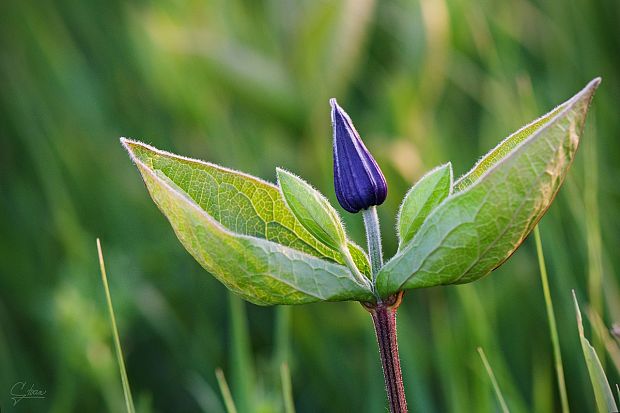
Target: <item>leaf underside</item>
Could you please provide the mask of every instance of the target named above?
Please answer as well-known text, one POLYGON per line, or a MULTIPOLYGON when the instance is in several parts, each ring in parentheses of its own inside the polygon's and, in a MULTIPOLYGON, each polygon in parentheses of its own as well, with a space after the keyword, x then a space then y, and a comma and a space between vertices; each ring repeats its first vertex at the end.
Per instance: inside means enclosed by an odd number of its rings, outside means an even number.
POLYGON ((455 184, 456 192, 445 199, 428 217, 409 244, 401 250, 382 268, 377 278, 379 294, 386 296, 403 289, 427 287, 436 285, 471 282, 487 274, 499 266, 516 250, 546 211, 553 200, 572 162, 583 127, 589 104, 600 79, 595 79, 571 99, 544 117, 529 125, 507 139, 480 161, 473 170, 455 184))
MULTIPOLYGON (((370 292, 357 284, 348 269, 344 266, 338 253, 320 243, 297 220, 287 208, 277 187, 254 177, 211 164, 174 155, 161 151, 139 142, 123 139, 123 143, 141 173, 152 198, 170 222, 179 240, 198 262, 229 288, 247 300, 257 304, 298 304, 318 301, 367 300, 371 298, 370 292)), ((368 259, 360 248, 351 243, 349 248, 361 271, 369 273, 368 259)))

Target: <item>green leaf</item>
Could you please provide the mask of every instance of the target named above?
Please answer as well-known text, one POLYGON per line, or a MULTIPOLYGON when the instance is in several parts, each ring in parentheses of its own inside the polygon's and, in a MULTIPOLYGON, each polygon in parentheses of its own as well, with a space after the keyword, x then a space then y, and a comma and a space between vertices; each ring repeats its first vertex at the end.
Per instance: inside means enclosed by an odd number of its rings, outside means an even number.
POLYGON ((472 184, 477 180, 490 168, 495 164, 504 158, 521 142, 533 134, 539 129, 544 126, 571 103, 572 99, 556 107, 548 113, 526 125, 506 138, 479 160, 470 171, 458 179, 454 186, 456 191, 460 191, 472 184))
POLYGON ((370 287, 368 279, 361 274, 359 269, 355 262, 348 246, 344 228, 337 212, 323 195, 302 179, 287 171, 277 168, 278 182, 284 198, 288 207, 302 225, 315 237, 325 245, 340 253, 346 264, 359 282, 370 287))
POLYGON ((365 251, 359 246, 351 241, 348 241, 348 249, 352 259, 358 269, 363 274, 369 279, 371 279, 371 269, 369 259, 365 251))
POLYGON ((602 413, 607 412, 617 412, 618 410, 612 391, 602 366, 594 348, 585 337, 581 314, 574 290, 572 291, 576 314, 580 341, 594 393, 598 412, 602 413))
MULTIPOLYGON (((125 140, 125 145, 133 157, 140 160, 156 173, 167 177, 180 187, 185 194, 219 223, 232 232, 266 239, 301 251, 317 257, 330 260, 341 264, 345 263, 340 254, 324 245, 305 229, 288 208, 277 186, 250 175, 209 163, 175 155, 139 142, 125 140)), ((370 274, 368 258, 363 254, 354 254, 354 260, 358 268, 366 275, 370 274)))
POLYGON ((450 162, 434 169, 421 178, 408 192, 405 196, 399 211, 397 221, 397 227, 399 238, 399 249, 401 248, 411 240, 431 211, 445 199, 451 193, 452 183, 452 168, 450 162))
POLYGON ((563 181, 575 154, 591 99, 601 79, 595 79, 580 92, 560 107, 546 116, 543 124, 531 129, 533 133, 526 137, 520 136, 518 144, 506 143, 513 148, 501 158, 497 158, 497 148, 487 158, 488 162, 479 163, 479 168, 486 168, 483 173, 476 169, 477 178, 470 172, 468 179, 472 182, 448 197, 430 214, 410 243, 397 253, 382 269, 378 275, 377 285, 380 295, 386 296, 402 289, 426 287, 443 284, 471 282, 487 274, 499 266, 515 251, 549 207, 563 181))
POLYGON ((288 206, 299 221, 311 234, 328 247, 338 251, 342 248, 346 248, 346 236, 342 223, 338 214, 323 195, 302 179, 287 171, 277 168, 278 183, 282 191, 283 196, 288 206))
POLYGON ((368 300, 372 298, 370 291, 358 284, 349 270, 335 261, 340 258, 310 235, 289 211, 275 186, 250 176, 214 165, 169 154, 139 142, 121 139, 141 174, 152 198, 168 219, 181 243, 200 264, 230 289, 249 301, 258 304, 298 304, 319 301, 368 300))

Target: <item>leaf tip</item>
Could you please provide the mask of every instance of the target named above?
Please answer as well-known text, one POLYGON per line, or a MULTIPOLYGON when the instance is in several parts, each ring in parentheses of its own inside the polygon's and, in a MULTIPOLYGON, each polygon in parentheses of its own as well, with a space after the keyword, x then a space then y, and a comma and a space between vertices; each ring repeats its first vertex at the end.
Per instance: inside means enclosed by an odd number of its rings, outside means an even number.
POLYGON ((579 335, 580 337, 584 337, 584 332, 581 313, 576 295, 575 291, 576 290, 572 289, 572 294, 575 307, 577 322, 578 329, 579 335))
POLYGON ((140 144, 140 142, 129 138, 124 137, 120 137, 119 140, 121 144, 130 155, 133 159, 133 147, 138 144, 140 144))
POLYGON ((285 169, 280 167, 276 167, 276 175, 278 182, 280 181, 280 177, 286 175, 291 173, 285 169))
POLYGON ((450 182, 452 184, 454 178, 453 177, 453 166, 451 161, 449 161, 441 165, 437 168, 445 173, 444 174, 447 172, 449 176, 450 182))
POLYGON ((120 137, 119 140, 122 146, 123 145, 126 149, 133 141, 131 139, 124 137, 120 137))
POLYGON ((600 76, 591 80, 585 87, 578 95, 585 96, 583 95, 587 96, 588 103, 589 103, 594 95, 595 92, 602 81, 602 79, 600 76))
POLYGON ((282 194, 285 195, 284 190, 282 184, 284 181, 284 185, 291 184, 296 180, 307 184, 304 180, 295 174, 285 169, 280 167, 276 167, 276 184, 282 194))

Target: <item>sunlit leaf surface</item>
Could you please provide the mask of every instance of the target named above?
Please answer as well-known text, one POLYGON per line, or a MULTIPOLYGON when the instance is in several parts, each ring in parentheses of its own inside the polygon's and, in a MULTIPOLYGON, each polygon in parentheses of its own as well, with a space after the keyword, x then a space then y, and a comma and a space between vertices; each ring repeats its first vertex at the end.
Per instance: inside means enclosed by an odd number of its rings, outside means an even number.
POLYGON ((387 295, 402 289, 426 287, 444 284, 471 282, 487 274, 500 265, 515 251, 549 207, 562 183, 575 154, 591 98, 601 80, 595 79, 580 92, 545 118, 544 125, 523 130, 534 131, 530 136, 513 135, 518 142, 505 141, 504 145, 513 146, 512 150, 494 150, 475 168, 477 179, 470 173, 472 184, 448 197, 426 220, 409 245, 400 251, 384 266, 378 277, 378 288, 381 294, 387 295), (504 153, 503 157, 497 158, 498 153, 504 153))
POLYGON ((122 140, 139 170, 153 199, 168 219, 180 241, 196 260, 230 289, 249 301, 259 304, 299 304, 307 302, 369 299, 370 291, 358 285, 347 268, 335 262, 330 250, 325 248, 304 229, 286 207, 277 188, 256 178, 210 164, 180 157, 160 151, 139 142, 122 140))

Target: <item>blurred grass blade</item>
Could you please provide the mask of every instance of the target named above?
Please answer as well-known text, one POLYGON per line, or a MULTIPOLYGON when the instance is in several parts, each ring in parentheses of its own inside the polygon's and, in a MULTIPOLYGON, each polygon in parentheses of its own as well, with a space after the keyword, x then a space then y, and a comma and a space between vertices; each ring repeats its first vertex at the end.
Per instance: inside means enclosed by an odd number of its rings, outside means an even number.
POLYGON ((540 227, 536 226, 534 232, 539 266, 549 326, 553 351, 554 362, 557 376, 558 389, 560 394, 562 408, 562 412, 566 413, 570 412, 567 394, 562 360, 556 321, 549 285, 547 272, 542 247, 542 243, 539 228, 540 227))
POLYGON ((281 363, 280 372, 281 379, 282 385, 282 391, 284 403, 284 409, 285 413, 295 413, 295 409, 293 399, 291 378, 288 363, 281 363))
POLYGON ((596 401, 597 408, 599 412, 616 412, 618 409, 612 392, 606 376, 595 350, 587 339, 585 338, 581 314, 576 296, 574 290, 572 291, 576 314, 578 330, 582 349, 588 370, 596 401))
POLYGON ((204 413, 223 413, 224 409, 216 392, 207 382, 202 376, 197 373, 192 373, 187 380, 188 389, 204 413))
POLYGON ((509 413, 510 411, 506 403, 502 393, 495 376, 491 367, 482 348, 483 347, 478 347, 477 350, 482 360, 484 366, 491 381, 493 386, 499 403, 503 413, 509 413))
MULTIPOLYGON (((496 334, 496 323, 491 317, 486 307, 484 297, 479 293, 476 286, 469 287, 455 289, 459 297, 461 303, 461 307, 465 311, 466 323, 463 331, 467 331, 476 342, 483 343, 486 348, 503 348, 496 334)), ((495 355, 494 360, 494 370, 502 379, 502 386, 505 393, 510 395, 510 407, 511 411, 519 413, 521 412, 525 413, 530 411, 525 400, 518 387, 518 385, 509 366, 509 361, 503 352, 495 355)), ((478 392, 476 402, 478 404, 484 403, 485 406, 490 406, 488 400, 488 389, 485 382, 485 385, 478 384, 474 390, 478 392)), ((490 411, 490 407, 483 409, 474 409, 472 410, 490 411)))
POLYGON ((201 62, 201 73, 207 76, 232 95, 279 116, 288 121, 297 121, 302 108, 293 81, 282 62, 256 48, 249 47, 231 36, 223 36, 216 30, 204 27, 193 26, 185 19, 182 24, 170 22, 164 16, 153 13, 144 22, 144 27, 154 44, 169 58, 175 58, 180 54, 198 57, 201 62))
POLYGON ((279 366, 283 363, 288 362, 289 358, 290 338, 290 330, 291 306, 277 306, 275 309, 275 317, 274 340, 275 345, 273 357, 275 367, 279 366))
MULTIPOLYGON (((584 149, 587 167, 584 168, 584 187, 583 191, 584 201, 585 230, 587 251, 588 275, 588 294, 589 304, 597 314, 602 314, 604 306, 603 298, 603 272, 602 241, 599 215, 598 194, 599 182, 598 175, 598 162, 596 150, 596 133, 591 133, 591 139, 584 143, 584 149)), ((604 351, 603 348, 604 343, 598 335, 594 335, 592 338, 594 348, 600 353, 604 351)), ((603 367, 605 367, 605 357, 600 360, 603 367)))
POLYGON ((594 311, 592 307, 588 307, 587 312, 588 318, 597 335, 604 345, 619 374, 620 372, 620 346, 610 334, 608 329, 605 325, 600 315, 594 311))
POLYGON ((237 402, 242 412, 249 412, 253 411, 252 397, 253 393, 254 373, 251 348, 245 303, 239 297, 228 291, 230 310, 230 323, 232 348, 231 349, 232 383, 237 398, 237 402))
POLYGON ((227 413, 238 413, 228 385, 226 379, 222 370, 218 368, 215 373, 226 408, 227 413))
POLYGON ((552 372, 548 367, 548 355, 541 352, 536 352, 533 354, 531 376, 531 388, 532 400, 531 411, 538 412, 550 412, 554 411, 555 400, 554 391, 557 382, 552 372))
POLYGON ((120 372, 126 407, 129 413, 135 413, 135 409, 127 375, 118 331, 115 318, 111 297, 108 284, 103 255, 99 238, 96 239, 100 268, 101 274, 104 287, 111 325, 113 333, 116 354, 120 372))
POLYGON ((303 19, 299 21, 297 41, 292 46, 292 60, 299 85, 309 92, 303 95, 314 96, 314 104, 321 105, 326 93, 339 94, 350 78, 359 68, 358 62, 364 49, 366 36, 372 25, 376 0, 347 0, 340 2, 309 2, 312 6, 307 8, 303 19))

